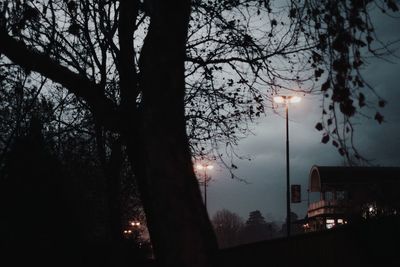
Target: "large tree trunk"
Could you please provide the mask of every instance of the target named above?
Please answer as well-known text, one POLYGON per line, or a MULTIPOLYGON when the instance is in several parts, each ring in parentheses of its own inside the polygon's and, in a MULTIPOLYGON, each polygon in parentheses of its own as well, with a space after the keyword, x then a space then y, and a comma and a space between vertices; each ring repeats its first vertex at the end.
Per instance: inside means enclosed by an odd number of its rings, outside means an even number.
MULTIPOLYGON (((212 266, 212 257, 217 248, 217 244, 200 192, 193 170, 186 131, 184 112, 184 95, 185 91, 184 72, 185 47, 190 11, 190 0, 147 0, 151 23, 141 55, 140 87, 143 91, 140 114, 136 110, 137 85, 135 73, 135 69, 121 69, 121 105, 120 109, 99 90, 99 86, 85 77, 75 73, 64 67, 47 55, 29 48, 22 42, 14 39, 4 29, 0 29, 0 51, 15 63, 29 70, 36 71, 62 85, 77 96, 82 98, 91 108, 99 123, 103 124, 108 130, 121 132, 127 143, 129 156, 139 183, 139 188, 146 214, 154 250, 157 258, 163 266, 212 266)), ((121 39, 121 60, 122 68, 129 67, 133 56, 124 52, 132 44, 131 39, 121 39)), ((127 11, 126 16, 127 21, 121 17, 121 37, 130 36, 131 28, 124 28, 125 23, 131 23, 127 11)), ((125 4, 133 2, 120 1, 125 4)), ((131 10, 135 11, 134 5, 131 10)))
POLYGON ((139 143, 132 140, 134 136, 128 137, 128 147, 132 160, 136 166, 135 173, 139 181, 139 186, 147 218, 155 255, 163 266, 212 266, 212 257, 216 250, 217 244, 206 210, 203 204, 198 184, 193 169, 186 130, 184 111, 184 95, 185 91, 184 72, 185 47, 190 9, 190 1, 186 0, 175 1, 155 0, 149 8, 151 13, 151 23, 141 55, 141 83, 143 94, 139 143))

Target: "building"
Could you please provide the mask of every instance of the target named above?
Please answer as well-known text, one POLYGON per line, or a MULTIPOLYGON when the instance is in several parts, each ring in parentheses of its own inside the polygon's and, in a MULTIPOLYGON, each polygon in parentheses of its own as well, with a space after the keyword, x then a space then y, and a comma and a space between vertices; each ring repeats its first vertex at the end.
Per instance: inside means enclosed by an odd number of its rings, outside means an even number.
POLYGON ((400 196, 399 192, 400 184, 400 167, 346 167, 324 166, 312 166, 309 177, 309 193, 319 193, 319 200, 309 203, 306 217, 303 221, 303 227, 306 232, 328 229, 355 221, 377 216, 393 215, 400 212, 400 196))

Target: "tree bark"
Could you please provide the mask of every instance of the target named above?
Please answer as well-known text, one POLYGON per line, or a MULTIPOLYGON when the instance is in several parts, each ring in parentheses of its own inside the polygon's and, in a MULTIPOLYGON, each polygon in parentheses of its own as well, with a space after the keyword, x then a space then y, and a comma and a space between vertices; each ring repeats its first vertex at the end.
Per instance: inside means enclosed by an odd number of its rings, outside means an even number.
POLYGON ((172 1, 158 0, 151 2, 150 10, 151 22, 145 41, 140 60, 141 84, 143 91, 143 105, 141 126, 143 142, 142 158, 144 166, 145 177, 139 177, 139 184, 155 254, 163 266, 212 266, 212 257, 218 247, 201 195, 197 180, 194 174, 186 129, 184 105, 184 95, 185 91, 184 70, 185 48, 190 11, 190 1, 186 0, 172 1))
MULTIPOLYGON (((9 35, 4 30, 0 29, 0 53, 4 54, 12 61, 29 70, 35 71, 57 82, 88 103, 95 117, 108 130, 121 133, 127 144, 128 154, 137 178, 155 254, 162 266, 191 266, 196 267, 212 266, 213 256, 217 249, 217 243, 200 192, 197 180, 194 174, 186 129, 184 102, 185 86, 184 71, 185 48, 190 12, 190 0, 150 0, 144 2, 148 4, 151 20, 150 27, 141 52, 140 77, 133 76, 136 68, 129 68, 129 64, 135 64, 133 60, 121 58, 119 63, 123 65, 121 86, 121 104, 120 109, 102 93, 94 82, 64 67, 44 54, 29 48, 9 35), (143 94, 139 109, 136 100, 138 90, 138 83, 143 94)), ((124 34, 123 38, 130 36, 132 24, 126 28, 121 24, 119 30, 124 34)), ((129 51, 132 38, 121 39, 126 46, 121 48, 121 57, 125 48, 129 51)), ((126 23, 132 23, 128 11, 126 19, 126 23)), ((121 23, 125 23, 125 16, 121 23)), ((125 4, 129 1, 120 1, 125 4)))

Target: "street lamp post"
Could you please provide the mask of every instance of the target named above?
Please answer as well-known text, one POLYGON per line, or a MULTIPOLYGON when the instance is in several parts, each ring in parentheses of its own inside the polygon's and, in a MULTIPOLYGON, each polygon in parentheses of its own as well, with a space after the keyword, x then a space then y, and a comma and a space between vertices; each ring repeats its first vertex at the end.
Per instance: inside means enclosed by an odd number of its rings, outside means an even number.
POLYGON ((213 165, 205 164, 199 164, 195 167, 199 170, 204 170, 204 203, 207 211, 207 181, 208 179, 207 174, 207 170, 209 170, 213 169, 213 165))
POLYGON ((291 228, 290 230, 291 223, 290 212, 291 214, 290 201, 290 184, 289 151, 289 118, 288 120, 289 115, 288 108, 290 103, 297 103, 301 101, 301 98, 297 96, 278 96, 274 97, 274 102, 279 103, 284 103, 285 105, 286 123, 286 204, 287 214, 286 218, 287 236, 288 237, 290 236, 291 228))

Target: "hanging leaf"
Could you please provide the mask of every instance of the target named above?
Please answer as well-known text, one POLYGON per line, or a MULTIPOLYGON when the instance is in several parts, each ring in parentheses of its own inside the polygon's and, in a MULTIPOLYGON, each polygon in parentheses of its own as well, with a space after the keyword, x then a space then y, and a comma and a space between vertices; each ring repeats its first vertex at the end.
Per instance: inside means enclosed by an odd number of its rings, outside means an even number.
POLYGON ((389 8, 393 11, 395 12, 400 10, 399 9, 395 1, 393 0, 386 0, 388 8, 389 8))
POLYGON ((342 113, 347 116, 350 117, 354 115, 356 111, 356 109, 353 105, 352 102, 354 102, 350 99, 347 100, 341 103, 340 104, 339 106, 342 113))
POLYGON ((329 138, 330 140, 329 134, 326 134, 322 137, 321 142, 325 144, 329 141, 329 138))
POLYGON ((321 87, 321 91, 327 91, 329 89, 330 85, 330 80, 329 79, 324 83, 323 83, 321 87))
POLYGON ((321 131, 323 128, 322 122, 321 124, 320 122, 316 124, 315 127, 318 131, 321 131))
POLYGON ((291 18, 295 18, 296 16, 296 10, 297 9, 294 8, 290 9, 289 16, 291 18))
POLYGON ((340 145, 334 140, 333 139, 332 144, 333 146, 337 147, 340 145))
POLYGON ((366 39, 369 45, 373 40, 374 40, 369 34, 366 38, 366 39))
POLYGON ((375 120, 377 120, 380 125, 383 121, 384 118, 378 111, 375 115, 375 120))
POLYGON ((319 68, 315 70, 315 78, 317 78, 321 77, 321 76, 324 72, 324 70, 320 68, 319 68))
POLYGON ((68 11, 72 13, 75 13, 77 10, 77 3, 74 1, 69 1, 67 4, 68 11))
POLYGON ((80 26, 76 23, 75 22, 71 24, 68 29, 68 32, 71 33, 71 34, 76 36, 79 35, 80 30, 80 26))
POLYGON ((365 97, 363 93, 360 93, 359 96, 358 101, 360 102, 358 103, 360 107, 366 106, 365 105, 365 97))

